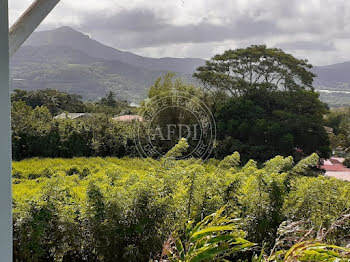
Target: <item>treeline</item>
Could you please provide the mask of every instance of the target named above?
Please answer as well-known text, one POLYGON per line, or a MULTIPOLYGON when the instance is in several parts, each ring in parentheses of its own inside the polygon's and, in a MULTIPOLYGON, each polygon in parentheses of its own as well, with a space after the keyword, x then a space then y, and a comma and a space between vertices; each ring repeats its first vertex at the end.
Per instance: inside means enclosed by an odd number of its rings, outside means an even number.
MULTIPOLYGON (((324 116, 328 113, 328 106, 319 100, 319 95, 312 87, 314 75, 310 70, 312 66, 305 60, 298 59, 278 49, 266 48, 266 46, 253 46, 243 49, 229 50, 220 55, 214 56, 205 66, 198 68, 194 76, 202 84, 195 86, 173 79, 173 75, 169 74, 155 82, 148 92, 149 100, 158 96, 171 95, 175 90, 193 95, 207 104, 215 118, 217 133, 217 142, 212 156, 221 159, 235 151, 240 151, 243 163, 253 158, 261 163, 278 154, 286 156, 291 155, 296 159, 300 159, 314 152, 318 153, 322 158, 330 155, 329 138, 324 128, 325 124, 324 116)), ((125 102, 115 100, 112 92, 96 103, 89 102, 83 103, 77 95, 70 95, 51 90, 31 92, 17 91, 12 95, 13 105, 13 150, 15 160, 34 156, 51 157, 96 156, 126 156, 135 154, 134 146, 129 144, 133 133, 122 124, 111 122, 108 118, 129 109, 136 114, 137 111, 129 108, 125 102), (63 121, 51 120, 46 110, 53 115, 66 111, 73 112, 81 111, 99 113, 103 115, 86 121, 63 121), (32 121, 20 120, 29 116, 32 121), (29 106, 31 110, 23 105, 29 106)), ((163 116, 179 119, 175 112, 164 111, 163 116)), ((159 122, 160 126, 165 120, 160 118, 159 122)))
POLYGON ((136 155, 135 150, 130 144, 132 139, 132 129, 130 125, 114 121, 110 118, 124 109, 127 113, 132 111, 125 101, 119 102, 114 99, 114 95, 111 93, 96 103, 81 101, 79 96, 72 95, 54 90, 42 90, 29 92, 17 90, 12 95, 12 154, 14 160, 35 157, 63 157, 68 158, 76 156, 112 156, 121 157, 127 155, 136 155), (62 119, 55 119, 54 116, 63 112, 88 112, 95 113, 91 118, 82 120, 62 119))
POLYGON ((11 102, 23 101, 29 106, 34 109, 37 107, 45 106, 50 112, 54 116, 55 116, 63 112, 78 113, 103 113, 109 115, 115 115, 119 113, 124 110, 130 110, 130 108, 127 101, 117 99, 115 94, 111 91, 104 97, 101 98, 97 101, 91 101, 83 102, 81 96, 75 94, 71 94, 53 89, 47 89, 32 91, 28 91, 17 89, 11 94, 11 102))

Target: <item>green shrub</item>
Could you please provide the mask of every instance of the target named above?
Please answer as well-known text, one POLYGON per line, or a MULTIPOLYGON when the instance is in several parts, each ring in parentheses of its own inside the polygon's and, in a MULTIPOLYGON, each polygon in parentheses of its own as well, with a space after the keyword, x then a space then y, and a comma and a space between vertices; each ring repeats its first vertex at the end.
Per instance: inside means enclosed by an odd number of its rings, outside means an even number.
POLYGON ((350 168, 350 157, 346 157, 348 158, 345 158, 344 162, 342 163, 349 168, 350 168))
MULTIPOLYGON (((14 256, 20 261, 144 261, 159 258, 163 244, 173 231, 183 232, 183 226, 189 219, 197 223, 207 216, 226 206, 227 217, 232 214, 240 220, 240 230, 245 231, 245 240, 260 244, 264 242, 267 250, 271 249, 278 232, 279 225, 284 221, 308 220, 315 228, 328 225, 350 206, 350 183, 323 176, 317 176, 312 167, 316 156, 295 165, 292 158, 278 156, 267 162, 260 169, 255 161, 250 161, 243 167, 238 166, 240 156, 236 153, 222 161, 212 160, 201 162, 193 159, 183 160, 172 160, 171 167, 164 165, 164 159, 116 158, 30 159, 13 163, 13 210, 14 256)), ((336 231, 332 237, 332 244, 336 244, 348 234, 346 229, 336 231)))

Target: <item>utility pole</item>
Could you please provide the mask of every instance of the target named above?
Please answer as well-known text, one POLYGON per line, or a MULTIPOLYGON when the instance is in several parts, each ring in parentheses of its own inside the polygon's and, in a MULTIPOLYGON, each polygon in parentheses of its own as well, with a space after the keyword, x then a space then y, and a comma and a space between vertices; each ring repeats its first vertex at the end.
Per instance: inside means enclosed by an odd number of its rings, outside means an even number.
POLYGON ((12 217, 12 179, 11 164, 12 160, 11 147, 11 107, 9 81, 9 59, 20 47, 57 4, 61 0, 35 0, 32 4, 9 30, 8 15, 8 0, 0 0, 0 206, 1 210, 0 215, 0 261, 9 262, 13 262, 12 217))

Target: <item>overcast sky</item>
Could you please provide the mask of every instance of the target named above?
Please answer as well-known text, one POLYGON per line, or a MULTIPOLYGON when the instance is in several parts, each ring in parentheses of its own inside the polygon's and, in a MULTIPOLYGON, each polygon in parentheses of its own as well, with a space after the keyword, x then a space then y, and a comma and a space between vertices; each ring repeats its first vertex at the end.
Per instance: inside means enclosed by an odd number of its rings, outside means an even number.
MULTIPOLYGON (((63 25, 72 27, 87 34, 98 41, 123 50, 127 50, 141 55, 155 57, 193 57, 208 58, 227 49, 231 49, 248 46, 252 44, 265 44, 270 47, 278 47, 301 58, 307 58, 315 65, 324 65, 339 62, 350 61, 350 0, 147 0, 61 0, 57 7, 47 18, 39 30, 55 28, 63 25)), ((9 0, 10 10, 10 24, 17 18, 33 0, 9 0)))

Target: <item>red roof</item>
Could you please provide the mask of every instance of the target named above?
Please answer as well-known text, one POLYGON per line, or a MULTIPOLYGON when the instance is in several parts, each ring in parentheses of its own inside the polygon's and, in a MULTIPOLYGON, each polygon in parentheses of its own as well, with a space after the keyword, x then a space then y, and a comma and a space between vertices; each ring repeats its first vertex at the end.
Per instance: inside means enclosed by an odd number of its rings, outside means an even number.
POLYGON ((337 171, 346 172, 350 172, 350 169, 340 164, 337 164, 333 165, 322 165, 321 168, 322 169, 326 171, 337 171))
POLYGON ((327 160, 324 160, 324 163, 320 168, 326 171, 331 171, 346 172, 350 172, 350 168, 348 168, 342 164, 341 160, 337 158, 331 158, 327 160))
POLYGON ((341 163, 345 160, 343 158, 331 157, 333 158, 324 160, 323 164, 320 168, 326 171, 325 174, 326 176, 335 177, 335 178, 345 180, 350 181, 350 168, 348 168, 341 163))

